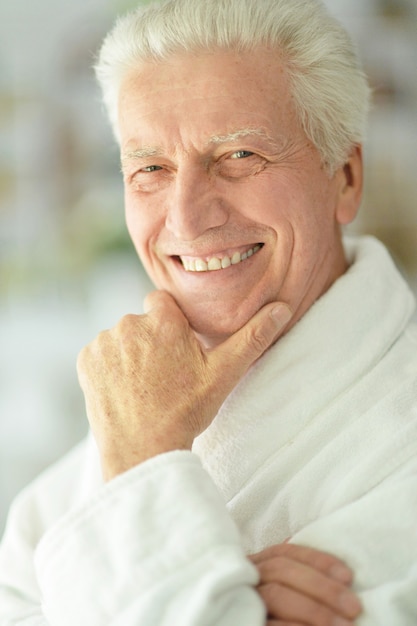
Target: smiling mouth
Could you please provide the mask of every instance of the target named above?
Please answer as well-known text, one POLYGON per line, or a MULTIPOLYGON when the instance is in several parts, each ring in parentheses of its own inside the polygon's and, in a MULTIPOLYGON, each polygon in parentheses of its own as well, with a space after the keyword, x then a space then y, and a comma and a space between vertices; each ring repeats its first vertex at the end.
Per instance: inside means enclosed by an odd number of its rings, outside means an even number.
POLYGON ((263 243, 259 243, 242 252, 238 251, 234 252, 232 256, 225 255, 213 256, 209 258, 204 258, 185 256, 180 256, 176 257, 183 267, 188 272, 205 272, 222 270, 238 264, 250 258, 260 251, 264 244, 263 243))

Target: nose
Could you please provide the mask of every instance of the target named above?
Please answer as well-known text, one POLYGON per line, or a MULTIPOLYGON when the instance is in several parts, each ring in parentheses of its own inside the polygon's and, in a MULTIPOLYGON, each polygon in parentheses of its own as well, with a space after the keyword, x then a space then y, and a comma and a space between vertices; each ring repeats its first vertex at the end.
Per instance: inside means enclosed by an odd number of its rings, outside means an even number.
POLYGON ((170 187, 165 224, 167 228, 179 241, 193 241, 210 229, 222 226, 228 221, 229 214, 226 203, 216 185, 215 177, 210 175, 203 167, 177 169, 174 185, 170 187))

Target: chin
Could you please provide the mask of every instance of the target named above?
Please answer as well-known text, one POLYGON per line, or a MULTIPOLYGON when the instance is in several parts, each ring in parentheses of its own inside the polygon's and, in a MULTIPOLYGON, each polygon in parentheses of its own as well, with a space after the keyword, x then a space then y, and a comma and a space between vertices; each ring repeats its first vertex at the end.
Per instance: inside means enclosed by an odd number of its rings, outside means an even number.
POLYGON ((230 323, 232 322, 226 323, 220 325, 211 321, 195 320, 191 320, 190 323, 192 329, 203 343, 211 346, 220 344, 237 331, 244 324, 230 323))
POLYGON ((204 347, 209 349, 217 346, 221 344, 227 340, 234 332, 225 333, 221 334, 217 332, 211 332, 205 329, 201 332, 193 328, 196 336, 199 341, 204 347))
POLYGON ((204 315, 199 315, 185 310, 184 312, 190 323, 191 327, 205 347, 213 347, 222 343, 244 326, 257 311, 236 314, 236 309, 233 313, 219 312, 218 310, 210 316, 207 315, 207 311, 204 315))

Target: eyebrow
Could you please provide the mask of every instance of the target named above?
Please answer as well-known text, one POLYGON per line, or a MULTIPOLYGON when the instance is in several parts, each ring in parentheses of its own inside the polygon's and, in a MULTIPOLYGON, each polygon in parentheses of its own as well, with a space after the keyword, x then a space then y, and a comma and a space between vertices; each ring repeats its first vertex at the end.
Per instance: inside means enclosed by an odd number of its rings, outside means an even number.
POLYGON ((143 147, 124 153, 121 157, 121 161, 124 162, 124 160, 145 158, 157 156, 161 156, 163 152, 161 148, 148 146, 143 146, 143 147))
MULTIPOLYGON (((223 135, 214 135, 207 141, 206 146, 214 145, 218 145, 237 142, 239 140, 248 137, 256 136, 268 141, 272 146, 278 148, 279 144, 261 128, 245 128, 243 129, 239 129, 223 135)), ((164 152, 161 147, 153 146, 144 146, 122 154, 121 159, 122 164, 126 161, 131 160, 162 156, 164 152)))
POLYGON ((224 135, 215 135, 210 138, 207 145, 214 144, 233 143, 240 139, 247 137, 256 136, 266 140, 271 143, 276 143, 263 129, 259 128, 245 128, 236 130, 224 135))

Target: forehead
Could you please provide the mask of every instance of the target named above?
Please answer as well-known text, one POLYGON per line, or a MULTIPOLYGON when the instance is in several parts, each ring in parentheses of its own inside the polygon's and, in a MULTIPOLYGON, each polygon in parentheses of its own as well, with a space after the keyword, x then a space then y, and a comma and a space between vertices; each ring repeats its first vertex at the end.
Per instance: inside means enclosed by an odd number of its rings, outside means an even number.
POLYGON ((167 61, 155 63, 143 63, 126 77, 121 86, 119 97, 119 125, 122 144, 126 149, 131 142, 137 139, 152 149, 158 136, 168 135, 172 138, 193 137, 201 143, 220 143, 245 137, 277 139, 295 130, 296 124, 286 68, 277 54, 265 49, 258 49, 252 53, 219 52, 194 55, 189 54, 175 55, 167 61))

